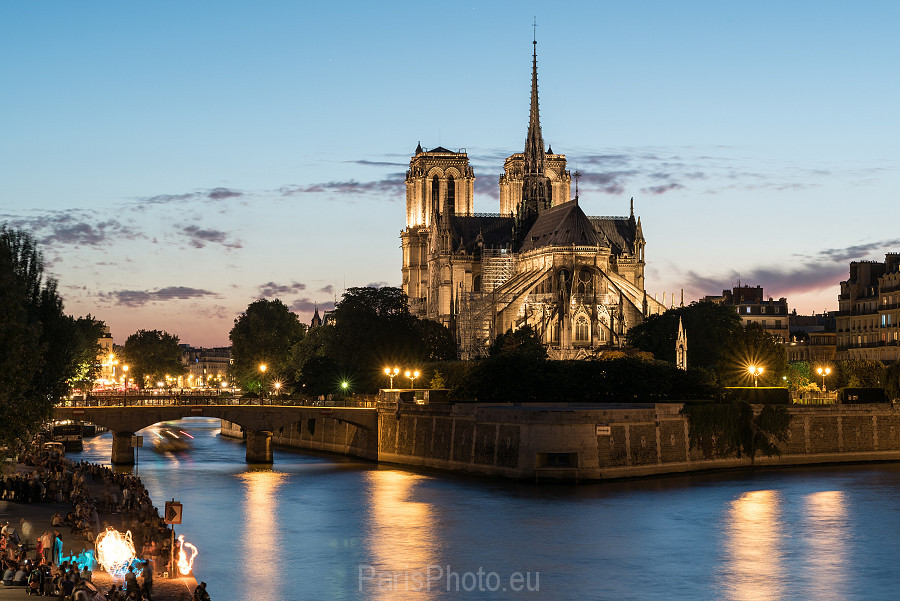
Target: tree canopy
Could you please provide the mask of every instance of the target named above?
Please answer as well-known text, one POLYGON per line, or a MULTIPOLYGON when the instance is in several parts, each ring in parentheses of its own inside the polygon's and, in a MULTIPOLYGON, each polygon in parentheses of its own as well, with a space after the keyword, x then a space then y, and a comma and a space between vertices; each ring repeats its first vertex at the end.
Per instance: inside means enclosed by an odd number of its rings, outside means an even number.
POLYGON ((23 230, 11 229, 0 225, 0 421, 4 426, 0 431, 0 445, 12 446, 17 440, 25 440, 49 415, 53 402, 68 392, 69 381, 74 377, 79 349, 76 320, 64 314, 62 301, 57 292, 55 279, 44 277, 43 257, 32 236, 23 230))
POLYGON ((679 319, 681 319, 688 339, 688 365, 694 367, 713 368, 718 366, 726 345, 731 338, 741 330, 741 320, 734 308, 706 301, 693 302, 688 306, 671 309, 659 315, 654 315, 628 331, 627 338, 629 345, 643 351, 651 352, 655 358, 671 362, 675 362, 675 347, 679 319))
POLYGON ((292 380, 293 372, 290 361, 292 347, 304 338, 306 331, 306 326, 300 322, 298 316, 294 313, 280 300, 259 299, 250 304, 245 311, 234 321, 234 325, 229 335, 232 345, 232 359, 231 374, 236 384, 245 390, 260 392, 263 386, 263 381, 285 378, 292 380), (266 365, 265 374, 260 369, 260 365, 266 365))
POLYGON ((181 361, 181 350, 179 346, 179 338, 159 330, 140 330, 127 338, 124 347, 125 361, 129 368, 127 375, 128 379, 141 389, 147 386, 155 386, 156 382, 164 380, 167 375, 174 378, 184 373, 184 367, 181 361))
POLYGON ((291 362, 298 381, 305 385, 305 392, 315 395, 338 391, 341 382, 348 381, 354 391, 373 392, 386 383, 383 371, 385 367, 397 367, 403 370, 420 368, 424 362, 450 359, 456 357, 456 342, 448 329, 441 324, 430 320, 418 319, 410 313, 406 295, 397 287, 355 287, 347 290, 332 315, 331 325, 314 328, 307 337, 293 348, 291 362))

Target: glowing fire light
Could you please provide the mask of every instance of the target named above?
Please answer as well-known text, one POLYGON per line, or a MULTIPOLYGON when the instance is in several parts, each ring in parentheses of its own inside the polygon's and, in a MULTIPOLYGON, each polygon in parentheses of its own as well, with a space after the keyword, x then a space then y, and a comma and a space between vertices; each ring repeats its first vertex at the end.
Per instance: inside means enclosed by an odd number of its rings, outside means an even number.
POLYGON ((110 526, 96 537, 96 557, 102 568, 114 577, 123 577, 129 565, 136 557, 135 549, 130 530, 123 534, 110 526))
POLYGON ((179 544, 179 550, 177 564, 179 571, 182 575, 188 575, 191 571, 194 560, 199 552, 193 544, 184 541, 184 536, 180 534, 178 538, 179 544), (189 558, 186 556, 185 547, 190 548, 191 554, 189 558))

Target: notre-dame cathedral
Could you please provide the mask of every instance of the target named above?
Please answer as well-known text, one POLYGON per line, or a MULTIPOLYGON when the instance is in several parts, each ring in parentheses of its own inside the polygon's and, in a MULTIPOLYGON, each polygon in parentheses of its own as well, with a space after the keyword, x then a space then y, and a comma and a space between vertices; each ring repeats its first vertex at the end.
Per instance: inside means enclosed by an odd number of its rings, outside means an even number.
POLYGON ((586 358, 623 345, 626 331, 648 315, 664 310, 661 304, 647 295, 644 286, 644 241, 640 218, 635 218, 632 203, 629 217, 587 217, 571 194, 571 176, 564 156, 544 147, 539 116, 536 41, 534 45, 530 116, 524 151, 507 157, 499 180, 500 212, 495 214, 475 213, 473 207, 475 176, 465 152, 454 152, 442 147, 426 150, 419 143, 406 174, 406 228, 401 233, 403 257, 402 290, 408 295, 412 314, 443 323, 455 334, 463 359, 483 355, 498 334, 530 324, 540 334, 552 359, 586 358))

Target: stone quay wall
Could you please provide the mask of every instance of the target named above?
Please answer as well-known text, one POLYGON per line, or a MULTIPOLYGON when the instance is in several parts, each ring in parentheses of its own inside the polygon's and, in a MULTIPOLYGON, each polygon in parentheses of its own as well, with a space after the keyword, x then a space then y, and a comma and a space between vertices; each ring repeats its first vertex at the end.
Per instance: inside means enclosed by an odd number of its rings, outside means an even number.
MULTIPOLYGON (((579 481, 648 476, 752 465, 749 458, 704 456, 702 449, 690 447, 688 419, 680 414, 681 403, 582 406, 572 405, 402 404, 379 403, 377 433, 325 418, 306 420, 274 433, 273 442, 303 449, 332 452, 397 464, 522 479, 579 481)), ((797 465, 879 461, 900 461, 900 405, 868 405, 788 406, 791 421, 787 441, 780 443, 781 457, 756 457, 755 466, 797 465)), ((241 436, 237 426, 223 422, 223 434, 241 436)))
MULTIPOLYGON (((377 432, 351 424, 326 417, 305 419, 274 431, 271 439, 274 444, 296 448, 340 454, 372 460, 378 460, 377 439, 377 432)), ((244 438, 243 429, 237 424, 222 419, 222 435, 237 438, 244 438)))

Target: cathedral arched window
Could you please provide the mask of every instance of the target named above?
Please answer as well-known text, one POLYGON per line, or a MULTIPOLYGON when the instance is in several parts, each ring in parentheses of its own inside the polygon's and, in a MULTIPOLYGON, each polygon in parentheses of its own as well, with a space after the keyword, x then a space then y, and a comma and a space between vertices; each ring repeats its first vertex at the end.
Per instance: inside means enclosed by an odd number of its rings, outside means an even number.
POLYGON ((453 176, 449 174, 447 181, 447 205, 451 214, 455 212, 455 182, 453 176))
POLYGON ((586 316, 582 315, 577 318, 575 325, 575 342, 580 342, 582 343, 590 341, 590 327, 586 316))
POLYGON ((432 180, 431 200, 432 202, 432 210, 440 210, 440 181, 437 175, 435 175, 432 180))

